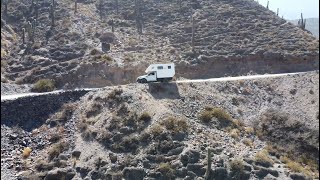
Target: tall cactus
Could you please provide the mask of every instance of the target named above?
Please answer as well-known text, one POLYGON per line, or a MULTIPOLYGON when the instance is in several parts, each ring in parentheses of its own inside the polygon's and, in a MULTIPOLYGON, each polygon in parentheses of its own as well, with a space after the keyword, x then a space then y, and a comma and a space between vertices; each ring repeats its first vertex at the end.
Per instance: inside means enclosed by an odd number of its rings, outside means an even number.
POLYGON ((210 176, 212 161, 212 157, 211 156, 212 150, 209 148, 208 147, 207 154, 207 168, 205 174, 205 180, 209 180, 210 176))
POLYGON ((73 0, 75 1, 75 5, 74 14, 78 13, 77 12, 77 0, 73 0))
POLYGON ((268 0, 266 8, 269 9, 269 2, 268 0))
POLYGON ((279 8, 277 8, 277 17, 279 14, 279 8))
POLYGON ((37 20, 34 18, 33 17, 32 24, 32 29, 34 32, 37 25, 37 20))
POLYGON ((9 0, 5 0, 3 1, 4 5, 4 16, 7 17, 8 1, 9 0))
POLYGON ((114 20, 112 18, 111 23, 112 32, 114 32, 114 20))
POLYGON ((298 26, 302 29, 305 30, 306 20, 307 19, 303 19, 303 15, 301 12, 301 18, 298 22, 298 26))
POLYGON ((137 30, 139 34, 142 34, 142 16, 140 8, 140 0, 135 0, 135 10, 136 22, 137 30))
POLYGON ((39 11, 38 13, 39 9, 39 2, 40 1, 36 0, 35 5, 35 18, 38 19, 38 15, 39 11))
POLYGON ((30 21, 28 21, 26 27, 27 32, 29 41, 33 41, 33 37, 32 30, 33 29, 32 24, 30 21))
POLYGON ((116 13, 118 14, 119 12, 119 5, 118 0, 115 0, 116 13))
POLYGON ((22 43, 25 44, 25 28, 22 28, 22 43))
POLYGON ((51 24, 51 28, 54 28, 55 23, 54 19, 55 21, 54 17, 55 19, 54 15, 55 16, 54 10, 55 8, 54 0, 52 0, 52 4, 50 6, 50 10, 51 24))
POLYGON ((99 0, 99 13, 101 21, 103 18, 103 8, 104 10, 103 5, 103 1, 101 0, 99 0))
POLYGON ((194 41, 195 37, 195 29, 194 16, 192 16, 192 39, 191 40, 192 50, 194 53, 195 47, 194 48, 195 45, 195 39, 194 41))

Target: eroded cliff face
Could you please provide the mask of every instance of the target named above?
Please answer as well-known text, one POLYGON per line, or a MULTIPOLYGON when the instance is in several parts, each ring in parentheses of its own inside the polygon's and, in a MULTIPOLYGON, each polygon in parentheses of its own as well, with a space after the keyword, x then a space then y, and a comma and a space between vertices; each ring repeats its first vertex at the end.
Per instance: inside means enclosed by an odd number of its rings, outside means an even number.
POLYGON ((208 168, 209 177, 237 178, 240 172, 242 178, 247 179, 261 178, 288 179, 301 178, 305 179, 318 177, 319 127, 319 71, 277 77, 229 81, 219 81, 135 84, 108 87, 88 93, 84 91, 38 96, 2 103, 1 126, 2 133, 1 144, 1 155, 6 158, 2 164, 3 172, 7 174, 10 169, 20 177, 31 178, 46 178, 67 176, 71 179, 83 178, 98 179, 121 178, 132 179, 132 177, 161 179, 174 178, 179 179, 205 177, 208 168), (19 152, 26 146, 33 148, 30 157, 23 159, 19 152), (213 158, 208 161, 208 150, 213 158), (71 102, 81 97, 79 101, 71 102), (32 173, 29 168, 35 169, 32 173), (63 101, 69 103, 62 105, 63 101))
POLYGON ((177 66, 177 77, 191 78, 214 77, 243 75, 249 73, 276 73, 315 70, 319 70, 319 40, 307 32, 282 19, 256 2, 244 0, 238 1, 184 1, 180 4, 176 2, 141 1, 139 7, 143 21, 143 34, 138 33, 134 14, 135 6, 133 1, 125 0, 116 5, 115 2, 107 1, 102 3, 98 1, 78 2, 77 13, 72 10, 74 3, 69 1, 55 1, 55 26, 51 29, 50 2, 40 2, 35 6, 31 6, 31 1, 20 1, 14 0, 9 2, 7 16, 2 19, 1 33, 5 35, 2 39, 2 44, 9 44, 3 52, 2 60, 5 64, 2 73, 2 82, 25 84, 33 83, 40 79, 47 78, 54 79, 60 88, 65 87, 100 87, 112 84, 123 84, 135 81, 136 77, 144 72, 144 68, 154 62, 174 62, 177 66), (36 19, 33 34, 25 33, 25 44, 22 46, 22 28, 26 28, 26 24, 36 19), (192 27, 191 16, 194 20, 194 41, 192 49, 192 27), (110 45, 110 50, 108 50, 106 43, 110 45))

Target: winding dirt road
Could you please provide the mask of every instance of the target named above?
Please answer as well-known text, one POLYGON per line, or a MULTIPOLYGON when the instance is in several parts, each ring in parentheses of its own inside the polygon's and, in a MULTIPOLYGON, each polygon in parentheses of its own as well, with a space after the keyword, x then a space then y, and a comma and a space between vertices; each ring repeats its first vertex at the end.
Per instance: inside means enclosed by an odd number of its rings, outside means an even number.
MULTIPOLYGON (((210 79, 205 79, 187 80, 189 79, 183 80, 179 80, 173 82, 175 83, 181 83, 200 82, 207 82, 226 81, 231 81, 242 80, 255 79, 268 78, 293 75, 299 74, 303 74, 308 72, 301 72, 299 73, 294 73, 274 74, 254 75, 245 76, 231 77, 214 78, 210 79)), ((49 92, 41 93, 25 93, 6 95, 1 95, 1 101, 12 100, 17 99, 22 97, 31 96, 37 96, 51 94, 56 94, 61 93, 67 91, 78 91, 80 90, 95 91, 103 88, 82 88, 84 89, 66 90, 58 90, 49 92)))

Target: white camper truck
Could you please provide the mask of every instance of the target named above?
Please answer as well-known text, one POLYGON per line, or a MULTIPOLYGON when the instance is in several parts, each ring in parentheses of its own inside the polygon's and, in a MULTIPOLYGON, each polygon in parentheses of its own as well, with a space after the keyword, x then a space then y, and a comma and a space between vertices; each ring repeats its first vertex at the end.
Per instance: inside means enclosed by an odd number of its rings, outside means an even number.
POLYGON ((137 78, 137 82, 140 83, 157 82, 157 81, 162 82, 167 82, 171 80, 175 74, 175 68, 174 63, 171 63, 167 64, 153 64, 148 67, 145 72, 146 72, 146 75, 140 76, 137 78))

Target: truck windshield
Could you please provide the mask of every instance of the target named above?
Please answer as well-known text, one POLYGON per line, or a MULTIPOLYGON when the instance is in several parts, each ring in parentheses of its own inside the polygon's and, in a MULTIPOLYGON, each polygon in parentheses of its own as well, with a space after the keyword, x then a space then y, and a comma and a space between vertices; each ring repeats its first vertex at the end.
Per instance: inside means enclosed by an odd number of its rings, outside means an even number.
POLYGON ((148 76, 150 76, 154 75, 154 71, 153 73, 149 73, 148 76))

